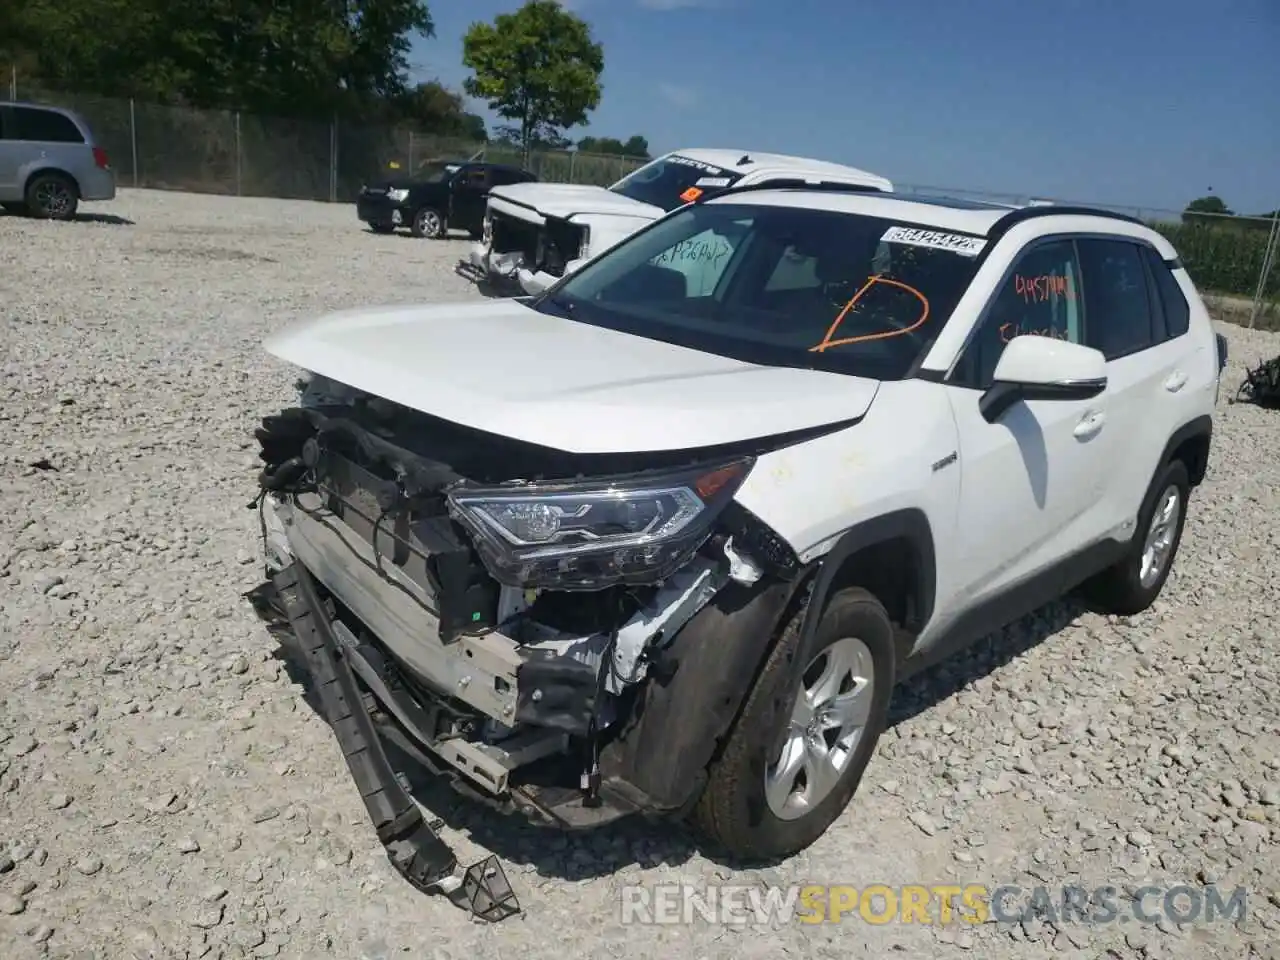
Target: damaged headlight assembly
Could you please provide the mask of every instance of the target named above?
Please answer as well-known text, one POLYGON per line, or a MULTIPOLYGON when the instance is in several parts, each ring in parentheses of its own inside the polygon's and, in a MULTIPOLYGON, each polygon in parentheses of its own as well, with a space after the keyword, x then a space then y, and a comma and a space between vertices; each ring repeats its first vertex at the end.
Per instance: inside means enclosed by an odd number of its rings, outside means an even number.
POLYGON ((598 590, 618 583, 641 584, 665 579, 685 564, 711 534, 713 523, 749 474, 755 458, 746 458, 712 466, 610 479, 478 488, 463 486, 448 494, 450 515, 473 535, 480 556, 494 578, 510 587, 565 590, 598 590))

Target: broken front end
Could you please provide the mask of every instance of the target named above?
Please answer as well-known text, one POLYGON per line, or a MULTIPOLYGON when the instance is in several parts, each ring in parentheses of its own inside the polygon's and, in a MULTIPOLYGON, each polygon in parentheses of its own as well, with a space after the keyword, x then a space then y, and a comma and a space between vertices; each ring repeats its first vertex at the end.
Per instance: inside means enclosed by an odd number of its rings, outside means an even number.
POLYGON ((488 284, 498 289, 535 295, 563 276, 569 264, 587 255, 589 232, 586 227, 568 220, 534 214, 537 221, 522 218, 498 208, 491 202, 485 218, 482 239, 471 247, 467 257, 458 264, 458 272, 474 281, 488 284))
POLYGON ((700 457, 687 451, 637 455, 572 455, 462 428, 318 377, 304 383, 299 405, 265 419, 258 433, 264 467, 259 505, 269 574, 288 591, 289 603, 274 602, 306 646, 299 619, 323 621, 335 653, 359 681, 361 696, 381 735, 474 798, 564 828, 595 826, 634 812, 677 815, 692 806, 718 741, 728 729, 795 587, 796 559, 789 549, 733 499, 754 462, 749 452, 700 457))

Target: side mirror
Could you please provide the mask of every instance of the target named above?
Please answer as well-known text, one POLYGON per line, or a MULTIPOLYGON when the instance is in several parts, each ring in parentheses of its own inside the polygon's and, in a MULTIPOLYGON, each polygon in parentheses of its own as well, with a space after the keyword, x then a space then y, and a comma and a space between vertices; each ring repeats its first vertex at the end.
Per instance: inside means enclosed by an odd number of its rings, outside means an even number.
POLYGON ((1019 401, 1036 400, 1085 400, 1096 396, 1106 389, 1107 383, 1105 356, 1098 350, 1071 342, 1037 335, 1021 335, 1012 339, 1003 351, 994 371, 993 384, 982 396, 978 408, 987 422, 994 423, 1011 407, 1019 401))

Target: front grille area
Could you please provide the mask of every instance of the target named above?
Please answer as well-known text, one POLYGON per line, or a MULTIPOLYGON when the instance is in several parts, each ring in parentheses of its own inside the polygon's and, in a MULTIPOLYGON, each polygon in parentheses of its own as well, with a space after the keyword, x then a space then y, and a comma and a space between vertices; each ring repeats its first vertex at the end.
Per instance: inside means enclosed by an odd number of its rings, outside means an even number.
POLYGON ((563 275, 565 266, 570 261, 578 257, 583 239, 583 228, 567 221, 548 219, 544 229, 544 239, 543 262, 539 265, 544 271, 558 277, 563 275))
POLYGON ((491 215, 492 231, 492 251, 496 253, 521 253, 528 268, 536 271, 543 271, 558 277, 563 275, 565 264, 579 255, 583 237, 583 228, 567 221, 549 218, 544 226, 535 224, 494 211, 491 215))
POLYGON ((432 553, 426 541, 431 538, 429 518, 423 511, 403 503, 394 483, 384 480, 341 454, 326 450, 322 452, 315 468, 317 491, 324 498, 326 507, 353 532, 372 546, 380 560, 397 567, 419 586, 431 600, 432 612, 439 614, 436 587, 428 571, 428 560, 432 553))
POLYGON ((528 263, 533 263, 537 257, 541 231, 538 225, 494 211, 491 215, 492 227, 492 250, 497 253, 520 252, 528 263))
MULTIPOLYGON (((339 524, 374 548, 375 561, 359 575, 394 580, 392 566, 414 584, 427 611, 439 620, 439 638, 446 643, 460 635, 493 626, 500 587, 490 576, 463 530, 448 517, 445 489, 462 478, 450 465, 410 449, 393 439, 394 432, 378 426, 374 397, 356 407, 292 407, 264 419, 257 433, 265 466, 259 480, 264 492, 291 498, 301 508, 300 494, 310 494, 324 510, 309 508, 315 519, 331 526, 339 524)), ((467 444, 454 445, 460 460, 467 460, 467 444)), ((449 431, 439 431, 434 439, 445 440, 449 431)))

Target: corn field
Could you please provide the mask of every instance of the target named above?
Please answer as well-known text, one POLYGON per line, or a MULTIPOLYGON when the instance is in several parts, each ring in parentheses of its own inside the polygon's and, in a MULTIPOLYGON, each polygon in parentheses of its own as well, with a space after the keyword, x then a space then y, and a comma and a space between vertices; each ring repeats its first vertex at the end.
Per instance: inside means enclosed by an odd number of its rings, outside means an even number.
MULTIPOLYGON (((1202 224, 1154 222, 1153 226, 1169 239, 1179 253, 1188 270, 1202 289, 1253 297, 1256 292, 1268 253, 1269 241, 1275 246, 1269 232, 1270 222, 1262 219, 1222 218, 1222 222, 1202 224), (1229 220, 1240 220, 1245 222, 1235 224, 1229 220)), ((1272 267, 1262 289, 1263 299, 1280 301, 1280 267, 1272 267)))

